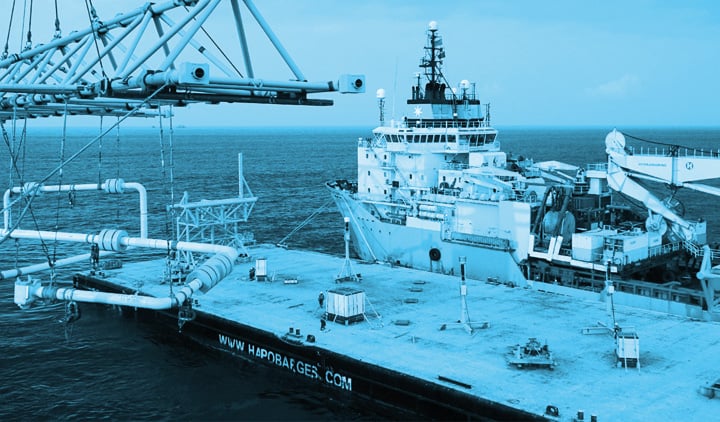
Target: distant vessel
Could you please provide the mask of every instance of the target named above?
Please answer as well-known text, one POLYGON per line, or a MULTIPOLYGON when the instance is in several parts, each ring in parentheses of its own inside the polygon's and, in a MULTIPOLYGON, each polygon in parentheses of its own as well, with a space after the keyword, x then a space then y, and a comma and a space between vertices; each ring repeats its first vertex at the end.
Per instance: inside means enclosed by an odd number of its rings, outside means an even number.
MULTIPOLYGON (((64 324, 78 323, 81 303, 101 303, 156 322, 209 348, 286 372, 340 401, 370 403, 433 419, 549 420, 708 420, 717 415, 717 405, 707 399, 720 394, 716 362, 701 353, 716 348, 718 323, 716 307, 720 278, 704 239, 705 223, 681 219, 670 201, 658 201, 627 179, 629 169, 652 178, 717 194, 713 188, 693 182, 714 174, 717 154, 629 155, 620 132, 613 131, 606 139, 609 163, 585 170, 509 157, 500 150, 496 134, 468 82, 450 95, 440 69, 443 52, 434 22, 429 29, 427 55, 421 64, 429 81, 414 87, 410 103, 418 108, 414 118, 377 128, 372 139, 359 141, 358 184, 342 181, 327 184, 344 216, 344 257, 260 244, 242 229, 256 200, 243 176, 241 155, 237 196, 191 202, 188 195, 167 205, 165 200, 151 201, 143 184, 113 177, 102 182, 45 184, 57 171, 33 183, 23 176, 21 185, 9 187, 4 193, 2 239, 23 240, 37 240, 46 260, 32 265, 19 264, 0 273, 0 281, 14 280, 14 302, 22 309, 58 301, 65 302, 64 324), (61 231, 59 220, 64 204, 74 205, 76 192, 116 195, 131 190, 138 194, 137 218, 96 231, 85 228, 90 216, 61 231), (643 268, 656 268, 680 250, 701 250, 702 265, 697 273, 706 292, 619 279, 643 268), (611 201, 611 189, 638 194, 652 212, 645 229, 627 224, 626 212, 611 201), (168 238, 149 238, 148 209, 165 210, 172 216, 168 238), (34 214, 30 230, 19 226, 41 194, 54 195, 50 212, 34 214), (682 317, 618 306, 627 297, 638 297, 682 317), (60 245, 83 245, 90 251, 59 258, 60 245), (624 290, 630 287, 668 295, 653 297, 624 290), (353 260, 349 253, 351 238, 363 261, 353 260), (424 118, 421 106, 430 106, 433 118, 424 118), (674 235, 661 234, 668 219, 674 235), (66 267, 72 268, 72 286, 67 281, 66 267)), ((189 101, 248 102, 329 105, 327 100, 306 99, 307 92, 363 92, 364 78, 348 74, 337 84, 307 83, 298 70, 296 81, 280 82, 208 77, 208 63, 173 64, 174 55, 159 54, 162 66, 143 63, 151 56, 120 47, 110 62, 124 78, 108 78, 92 84, 79 77, 51 78, 52 71, 68 71, 61 63, 97 63, 96 59, 75 60, 74 54, 105 53, 121 41, 110 36, 107 48, 90 48, 93 42, 117 29, 126 38, 133 27, 145 29, 153 18, 157 26, 174 20, 160 14, 176 9, 187 14, 153 48, 169 52, 168 37, 180 33, 181 43, 199 49, 182 28, 186 23, 196 32, 220 1, 170 2, 93 24, 91 28, 0 61, 0 66, 17 66, 5 73, 25 83, 7 83, 13 98, 1 118, 18 118, 85 113, 127 117, 140 110, 163 121, 163 112, 152 107, 189 101), (37 86, 36 81, 68 80, 68 85, 37 86)), ((245 42, 237 2, 233 2, 239 36, 245 42)), ((87 79, 102 74, 84 65, 87 79)), ((244 1, 257 18, 252 1, 244 1)), ((61 156, 60 170, 70 161, 61 156)))
POLYGON ((705 285, 678 282, 681 276, 697 270, 683 265, 690 257, 700 259, 706 242, 706 221, 684 219, 682 205, 672 195, 678 188, 685 187, 720 196, 720 189, 695 182, 720 177, 720 159, 717 151, 689 150, 670 145, 649 149, 631 148, 622 133, 614 129, 605 139, 608 162, 589 164, 584 168, 555 161, 537 163, 526 157, 509 155, 501 150, 498 133, 490 124, 489 105, 480 104, 474 85, 465 79, 453 89, 443 75, 444 48, 435 22, 430 23, 417 81, 407 102, 413 113, 399 121, 385 121, 384 90, 378 90, 381 125, 373 130, 373 137, 358 140, 358 181, 337 180, 327 184, 340 212, 349 219, 354 249, 363 260, 457 275, 461 256, 468 260, 468 277, 536 289, 603 298, 609 276, 614 280, 617 302, 643 306, 688 316, 718 318, 715 290, 705 285), (665 183, 671 188, 668 198, 658 199, 637 180, 665 183), (621 196, 631 201, 616 201, 621 196))

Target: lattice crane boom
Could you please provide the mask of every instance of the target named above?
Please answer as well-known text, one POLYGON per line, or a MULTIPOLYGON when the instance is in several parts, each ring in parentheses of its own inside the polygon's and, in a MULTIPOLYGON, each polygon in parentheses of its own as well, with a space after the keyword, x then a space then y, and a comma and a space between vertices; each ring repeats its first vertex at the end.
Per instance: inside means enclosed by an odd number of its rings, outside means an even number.
POLYGON ((251 0, 242 0, 245 8, 266 36, 291 73, 287 81, 257 78, 253 69, 239 0, 174 0, 158 4, 149 3, 130 11, 102 21, 92 10, 90 26, 61 37, 57 32, 50 42, 26 48, 16 54, 4 54, 0 59, 0 120, 27 117, 40 117, 69 114, 120 115, 139 105, 146 110, 163 105, 183 106, 192 103, 250 102, 255 103, 305 105, 333 105, 333 100, 308 98, 308 94, 338 91, 345 93, 364 92, 364 77, 360 75, 341 75, 340 79, 321 82, 308 82, 251 0), (225 30, 216 37, 223 40, 223 47, 214 41, 211 17, 221 15, 232 16, 239 46, 232 46, 225 30), (242 74, 225 50, 239 51, 247 76, 242 74), (153 93, 152 101, 144 102, 153 93))

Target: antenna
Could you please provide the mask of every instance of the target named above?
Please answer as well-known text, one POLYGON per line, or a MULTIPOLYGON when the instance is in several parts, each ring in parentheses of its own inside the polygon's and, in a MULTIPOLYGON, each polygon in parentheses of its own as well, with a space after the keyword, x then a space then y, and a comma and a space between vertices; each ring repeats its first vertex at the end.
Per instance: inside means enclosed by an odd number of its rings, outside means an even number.
POLYGON ((376 97, 378 98, 378 102, 380 115, 380 125, 383 126, 384 124, 384 117, 385 95, 385 90, 381 88, 376 91, 376 97))
POLYGON ((345 259, 342 267, 339 273, 336 278, 336 282, 355 281, 359 281, 358 276, 354 273, 350 259, 349 254, 349 244, 350 240, 349 221, 350 221, 349 217, 344 217, 344 231, 345 253, 345 259))
POLYGON ((465 279, 465 265, 467 261, 466 256, 460 256, 459 260, 461 277, 460 288, 461 309, 460 318, 457 322, 444 324, 440 328, 441 331, 449 327, 460 327, 465 329, 472 336, 477 328, 483 329, 489 327, 489 322, 472 322, 469 315, 466 298, 467 294, 467 285, 465 279))

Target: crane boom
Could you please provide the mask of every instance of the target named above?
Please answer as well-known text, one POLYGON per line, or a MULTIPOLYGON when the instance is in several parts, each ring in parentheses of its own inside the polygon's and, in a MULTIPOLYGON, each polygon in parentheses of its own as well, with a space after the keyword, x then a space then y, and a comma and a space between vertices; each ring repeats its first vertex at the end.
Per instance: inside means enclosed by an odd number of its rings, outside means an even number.
POLYGON ((682 156, 678 154, 678 148, 672 148, 670 154, 646 151, 634 151, 626 148, 625 138, 621 132, 614 130, 606 136, 606 151, 608 158, 607 180, 610 188, 642 202, 651 213, 659 214, 670 222, 674 232, 684 240, 697 242, 705 237, 705 223, 687 221, 664 202, 651 193, 634 179, 640 178, 667 184, 675 188, 686 187, 699 191, 720 196, 720 189, 707 185, 691 182, 716 178, 720 178, 720 154, 693 150, 682 156))

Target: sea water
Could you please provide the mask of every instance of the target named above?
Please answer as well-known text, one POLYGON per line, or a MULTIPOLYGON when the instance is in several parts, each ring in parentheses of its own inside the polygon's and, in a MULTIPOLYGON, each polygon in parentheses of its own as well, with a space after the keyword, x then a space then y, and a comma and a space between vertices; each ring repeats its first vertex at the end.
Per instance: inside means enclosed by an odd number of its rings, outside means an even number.
MULTIPOLYGON (((149 325, 110 306, 82 305, 82 318, 73 324, 62 323, 66 313, 63 303, 21 311, 13 302, 13 279, 0 281, 0 420, 372 420, 397 416, 365 404, 340 402, 284 372, 205 349, 163 327, 149 325)), ((95 183, 118 177, 147 186, 149 201, 149 237, 165 239, 172 233, 172 218, 164 205, 178 202, 185 191, 191 201, 226 198, 238 194, 238 153, 242 153, 244 173, 253 195, 259 197, 246 228, 262 243, 276 243, 284 238, 316 211, 315 219, 285 241, 290 248, 308 249, 338 255, 343 253, 343 223, 323 185, 328 180, 357 178, 357 139, 371 135, 369 127, 333 128, 171 128, 167 125, 153 128, 120 128, 97 140, 68 165, 48 179, 46 184, 95 183)), ((78 191, 72 198, 67 194, 47 194, 35 200, 19 227, 90 233, 106 228, 123 228, 133 235, 137 230, 137 195, 131 192, 110 196, 78 191)), ((0 182, 4 187, 42 179, 96 137, 100 128, 72 129, 64 136, 61 128, 31 129, 25 141, 17 131, 0 155, 0 182), (15 168, 9 165, 10 148, 18 154, 15 168)), ((499 128, 504 151, 541 161, 554 160, 582 166, 605 161, 604 140, 609 128, 499 128)), ((0 270, 88 251, 86 245, 63 246, 49 238, 42 243, 8 240, 0 244, 0 270)), ((631 128, 624 130, 640 138, 697 148, 719 148, 720 130, 631 128)), ((682 190, 676 195, 684 202, 687 216, 707 218, 710 241, 720 239, 720 212, 710 196, 682 190)), ((57 273, 57 282, 67 282, 69 275, 57 273)), ((48 273, 35 276, 50 278, 48 273)))

